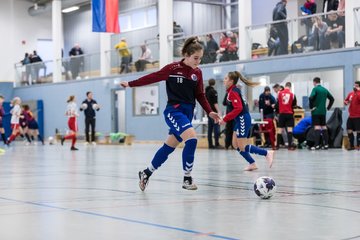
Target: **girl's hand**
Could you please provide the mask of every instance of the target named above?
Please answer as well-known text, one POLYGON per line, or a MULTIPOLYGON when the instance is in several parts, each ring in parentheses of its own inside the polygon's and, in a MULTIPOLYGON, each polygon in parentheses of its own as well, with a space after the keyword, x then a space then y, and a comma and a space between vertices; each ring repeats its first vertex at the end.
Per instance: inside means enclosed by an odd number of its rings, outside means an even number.
POLYGON ((122 86, 124 88, 129 87, 129 85, 127 81, 122 81, 121 83, 120 81, 120 86, 122 86))
POLYGON ((218 123, 221 119, 219 115, 215 112, 210 112, 209 114, 209 118, 210 116, 213 120, 214 118, 215 123, 218 123))

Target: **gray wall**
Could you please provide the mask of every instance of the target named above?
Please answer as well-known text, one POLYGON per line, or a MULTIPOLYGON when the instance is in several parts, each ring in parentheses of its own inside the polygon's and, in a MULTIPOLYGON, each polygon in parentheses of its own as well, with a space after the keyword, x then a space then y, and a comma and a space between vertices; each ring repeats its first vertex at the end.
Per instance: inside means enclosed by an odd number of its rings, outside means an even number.
MULTIPOLYGON (((85 98, 85 92, 89 90, 94 92, 94 98, 101 104, 102 108, 97 117, 97 130, 106 133, 111 132, 112 121, 111 111, 112 113, 111 91, 118 88, 115 83, 121 80, 129 81, 141 77, 140 73, 131 75, 111 78, 104 78, 89 80, 71 81, 63 83, 15 88, 13 94, 25 100, 29 100, 40 99, 44 100, 45 136, 53 135, 55 128, 65 129, 67 120, 64 114, 67 97, 72 94, 76 95, 78 104, 85 98)), ((229 71, 240 70, 247 76, 285 72, 308 71, 320 68, 344 68, 344 89, 338 89, 347 93, 351 91, 355 77, 355 66, 360 65, 360 49, 355 48, 342 51, 332 51, 316 54, 292 55, 284 57, 277 57, 270 59, 258 60, 254 60, 250 62, 240 62, 236 65, 232 63, 215 64, 201 67, 203 72, 203 76, 205 80, 213 77, 218 81, 217 85, 221 86, 224 75, 229 71)), ((144 140, 163 140, 167 133, 167 128, 162 115, 153 116, 149 117, 133 116, 132 107, 132 89, 126 89, 126 126, 127 132, 135 135, 137 139, 144 140)), ((160 82, 160 113, 164 110, 166 103, 166 91, 164 82, 160 82)), ((79 128, 84 130, 83 116, 82 114, 79 121, 79 128)), ((344 120, 347 116, 347 111, 344 111, 344 120)), ((218 100, 222 100, 221 96, 218 100)))

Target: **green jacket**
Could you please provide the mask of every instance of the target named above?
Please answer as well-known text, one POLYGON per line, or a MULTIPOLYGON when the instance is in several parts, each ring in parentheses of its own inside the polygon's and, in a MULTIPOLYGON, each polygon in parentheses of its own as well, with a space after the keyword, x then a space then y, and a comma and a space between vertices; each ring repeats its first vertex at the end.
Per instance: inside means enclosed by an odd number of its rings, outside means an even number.
POLYGON ((328 90, 319 84, 313 88, 309 98, 310 108, 311 110, 312 108, 312 115, 326 115, 326 110, 330 110, 330 109, 334 102, 334 98, 328 90), (329 103, 326 109, 326 100, 329 99, 329 103))

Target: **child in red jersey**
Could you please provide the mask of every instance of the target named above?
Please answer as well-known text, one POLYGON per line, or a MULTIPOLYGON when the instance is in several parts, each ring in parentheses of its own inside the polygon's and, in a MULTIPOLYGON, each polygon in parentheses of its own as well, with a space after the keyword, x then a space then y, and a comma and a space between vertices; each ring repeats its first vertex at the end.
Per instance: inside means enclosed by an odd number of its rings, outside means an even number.
POLYGON ((354 140, 354 132, 356 132, 357 146, 358 151, 360 148, 360 81, 356 81, 354 87, 353 91, 350 93, 348 95, 344 102, 345 105, 349 105, 349 116, 347 122, 347 129, 350 145, 351 146, 347 149, 349 150, 353 150, 355 149, 354 140))
POLYGON ((75 146, 75 145, 77 138, 77 133, 78 129, 77 122, 77 118, 79 115, 77 111, 77 107, 75 97, 74 95, 73 95, 68 98, 67 103, 68 103, 66 112, 65 114, 68 118, 68 125, 70 132, 68 135, 64 136, 61 140, 61 145, 63 145, 65 140, 67 139, 71 139, 72 141, 71 150, 74 151, 78 150, 75 146))

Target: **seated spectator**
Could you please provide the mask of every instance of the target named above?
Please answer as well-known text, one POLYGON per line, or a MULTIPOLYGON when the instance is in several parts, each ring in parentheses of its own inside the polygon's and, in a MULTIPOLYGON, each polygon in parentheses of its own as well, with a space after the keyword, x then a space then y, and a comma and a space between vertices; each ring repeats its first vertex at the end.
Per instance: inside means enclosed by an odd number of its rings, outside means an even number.
POLYGON ((228 60, 231 61, 237 60, 239 59, 237 51, 238 51, 237 36, 236 34, 228 30, 227 35, 229 39, 230 40, 226 49, 226 53, 228 56, 228 60))
POLYGON ((325 33, 327 32, 328 26, 325 22, 323 22, 320 16, 316 16, 312 18, 312 20, 313 24, 312 29, 309 35, 308 42, 309 46, 313 47, 314 50, 324 50, 329 48, 325 38, 325 33))
POLYGON ((145 69, 146 64, 151 62, 152 58, 151 50, 145 45, 141 45, 141 55, 139 59, 135 62, 135 65, 137 72, 144 71, 145 69))
POLYGON ((303 144, 306 140, 306 136, 308 132, 312 125, 312 120, 311 115, 310 117, 306 117, 301 120, 293 129, 293 137, 298 140, 298 144, 297 148, 299 149, 301 149, 303 148, 303 144))
POLYGON ((231 41, 230 38, 227 37, 226 33, 221 33, 220 35, 219 50, 217 50, 217 60, 221 62, 228 61, 228 57, 226 53, 226 50, 231 41))
POLYGON ((216 53, 219 49, 219 47, 217 43, 214 39, 212 35, 213 34, 207 34, 206 37, 206 46, 204 50, 204 55, 202 59, 202 63, 206 64, 207 63, 214 63, 216 60, 216 53))
POLYGON ((336 12, 330 12, 326 21, 328 26, 326 33, 325 31, 325 37, 327 43, 328 41, 330 48, 340 48, 344 47, 345 41, 345 25, 343 19, 339 18, 336 12))

